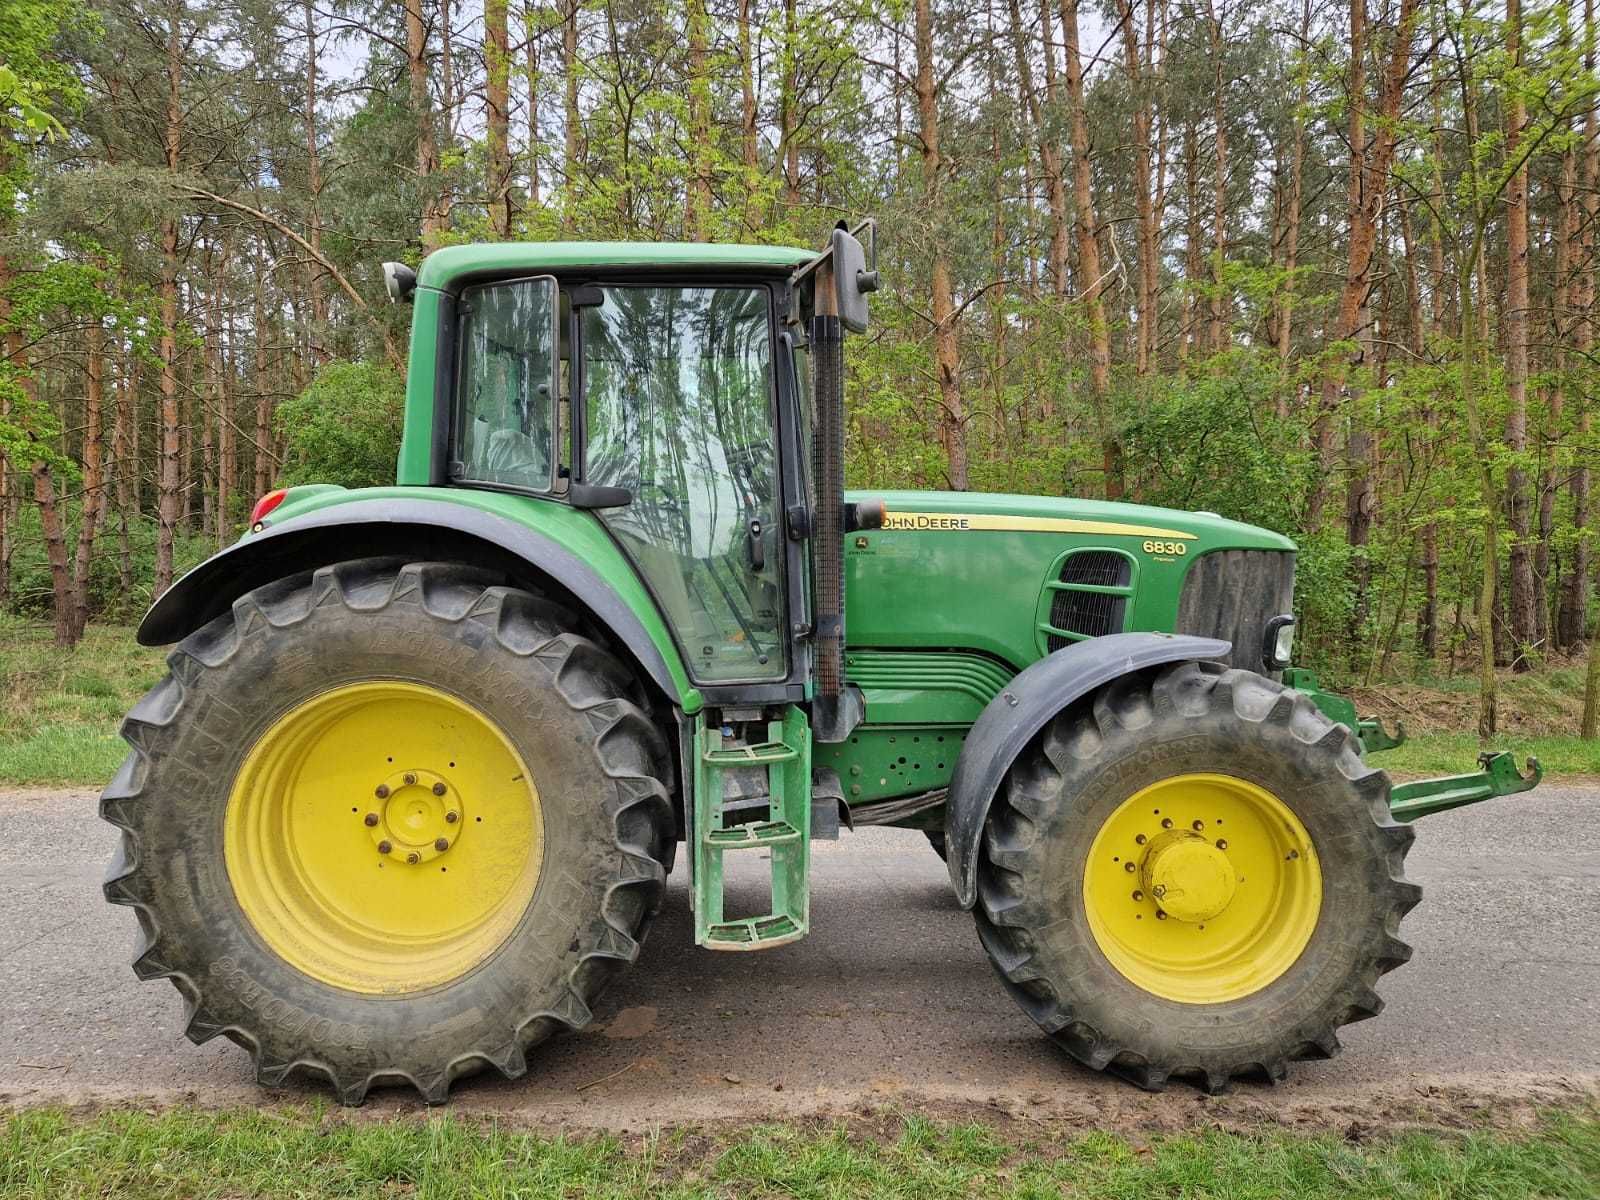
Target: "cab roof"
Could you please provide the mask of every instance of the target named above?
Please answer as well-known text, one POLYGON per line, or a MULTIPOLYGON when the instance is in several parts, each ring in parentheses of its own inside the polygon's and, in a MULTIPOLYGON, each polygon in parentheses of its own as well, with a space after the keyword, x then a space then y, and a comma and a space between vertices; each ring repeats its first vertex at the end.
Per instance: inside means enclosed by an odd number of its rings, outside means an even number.
POLYGON ((814 257, 817 252, 793 247, 710 243, 636 242, 506 242, 459 245, 442 248, 425 258, 419 271, 418 286, 441 289, 462 276, 505 271, 541 271, 572 268, 631 268, 668 267, 788 270, 814 257))

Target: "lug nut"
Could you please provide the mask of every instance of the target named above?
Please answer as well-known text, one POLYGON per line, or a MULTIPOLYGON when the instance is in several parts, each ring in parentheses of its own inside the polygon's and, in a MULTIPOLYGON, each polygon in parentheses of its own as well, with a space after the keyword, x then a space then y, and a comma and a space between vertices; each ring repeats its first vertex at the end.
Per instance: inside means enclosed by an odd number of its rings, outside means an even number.
POLYGON ((459 814, 453 810, 445 812, 444 818, 447 823, 456 823, 459 819, 459 814))
POLYGON ((1196 820, 1192 822, 1192 827, 1196 832, 1200 832, 1204 830, 1205 826, 1203 820, 1196 820))
POLYGON ((1158 884, 1152 888, 1152 894, 1158 899, 1163 897, 1166 893, 1166 885, 1158 884))
POLYGON ((368 827, 375 827, 379 822, 379 818, 376 813, 368 812, 364 818, 364 824, 368 827))
POLYGON ((1136 865, 1130 861, 1124 864, 1125 871, 1131 873, 1136 870, 1136 865))
POLYGON ((442 782, 435 782, 432 787, 432 791, 435 796, 441 796, 445 795, 447 790, 446 785, 442 782))
POLYGON ((415 865, 420 861, 420 855, 416 852, 411 852, 407 854, 406 861, 408 864, 415 865))
POLYGON ((1134 901, 1142 901, 1144 898, 1142 891, 1136 890, 1131 894, 1134 901))
POLYGON ((1141 833, 1135 837, 1136 844, 1143 845, 1148 841, 1147 836, 1141 833))
POLYGON ((404 783, 407 785, 414 785, 417 781, 417 776, 413 772, 409 772, 404 775, 404 783))
POLYGON ((1167 914, 1163 911, 1158 909, 1155 917, 1159 920, 1167 920, 1167 914))
POLYGON ((448 849, 450 844, 448 839, 439 836, 434 843, 434 848, 438 851, 442 852, 448 849))
POLYGON ((382 854, 389 854, 392 850, 392 843, 387 840, 383 840, 378 843, 378 848, 382 854))
POLYGON ((1226 850, 1228 845, 1227 841, 1224 839, 1217 839, 1216 845, 1219 850, 1226 850))
POLYGON ((385 784, 381 784, 376 787, 375 792, 376 797, 380 799, 388 798, 390 791, 389 787, 385 784))
POLYGON ((1163 829, 1171 829, 1173 826, 1173 821, 1169 818, 1163 818, 1161 825, 1163 829))

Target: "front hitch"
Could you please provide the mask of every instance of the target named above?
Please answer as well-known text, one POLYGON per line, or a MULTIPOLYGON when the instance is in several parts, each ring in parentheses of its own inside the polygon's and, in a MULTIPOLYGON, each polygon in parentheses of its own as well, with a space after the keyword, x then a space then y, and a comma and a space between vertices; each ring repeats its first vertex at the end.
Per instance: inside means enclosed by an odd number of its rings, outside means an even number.
POLYGON ((1396 821, 1409 822, 1424 816, 1530 790, 1539 784, 1544 774, 1537 758, 1527 757, 1528 774, 1524 775, 1518 769, 1514 753, 1503 752, 1483 752, 1479 757, 1481 770, 1474 773, 1415 781, 1394 786, 1390 793, 1390 811, 1396 821))
MULTIPOLYGON (((1393 786, 1390 793, 1390 810, 1395 821, 1410 822, 1424 816, 1530 790, 1540 783, 1544 774, 1537 758, 1527 757, 1527 775, 1518 770, 1513 752, 1485 752, 1479 755, 1479 772, 1421 780, 1393 786)), ((1287 668, 1283 673, 1284 683, 1307 696, 1325 716, 1349 728, 1359 741, 1363 757, 1401 745, 1406 739, 1404 724, 1397 724, 1394 736, 1386 733, 1379 718, 1359 719, 1352 700, 1323 690, 1314 672, 1301 668, 1287 668)))

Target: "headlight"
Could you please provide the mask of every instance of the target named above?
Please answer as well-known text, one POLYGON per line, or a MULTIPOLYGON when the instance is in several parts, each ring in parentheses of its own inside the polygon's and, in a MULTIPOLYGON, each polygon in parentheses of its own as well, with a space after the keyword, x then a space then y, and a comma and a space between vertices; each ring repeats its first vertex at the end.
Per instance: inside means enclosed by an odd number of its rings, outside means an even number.
POLYGON ((1263 658, 1268 669, 1279 670, 1289 665, 1292 657, 1293 639, 1295 619, 1292 615, 1284 614, 1274 617, 1268 621, 1263 644, 1263 658))

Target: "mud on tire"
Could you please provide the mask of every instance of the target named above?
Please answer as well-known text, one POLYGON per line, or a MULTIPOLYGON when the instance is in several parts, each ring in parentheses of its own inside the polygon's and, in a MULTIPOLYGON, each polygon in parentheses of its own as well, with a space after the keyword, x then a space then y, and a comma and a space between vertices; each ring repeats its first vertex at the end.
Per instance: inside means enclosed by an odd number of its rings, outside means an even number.
POLYGON ((180 644, 168 658, 170 673, 130 712, 121 729, 132 750, 101 798, 100 814, 123 833, 104 888, 109 900, 135 909, 141 934, 134 969, 142 979, 169 978, 186 1000, 185 1033, 198 1044, 222 1033, 251 1052, 260 1082, 274 1086, 296 1071, 326 1079, 345 1103, 359 1103, 375 1083, 410 1083, 430 1103, 442 1102, 453 1080, 489 1066, 511 1079, 527 1071, 526 1051, 557 1031, 587 1025, 593 999, 607 982, 637 957, 648 919, 659 906, 673 837, 670 755, 627 668, 579 630, 573 617, 548 601, 461 566, 362 559, 260 587, 180 644), (290 707, 328 689, 374 678, 417 682, 455 694, 492 719, 516 747, 534 778, 560 782, 541 789, 545 863, 522 917, 498 949, 468 972, 428 991, 393 997, 342 990, 301 973, 273 952, 252 927, 229 886, 222 832, 232 779, 257 736, 290 707))
POLYGON ((1109 1069, 1152 1091, 1181 1076, 1214 1093, 1242 1074, 1282 1080, 1290 1060, 1332 1057, 1341 1050, 1336 1031, 1343 1025, 1375 1016, 1383 1004, 1373 988, 1380 976, 1409 960, 1411 949, 1397 937, 1401 917, 1420 900, 1420 888, 1404 879, 1404 859, 1415 834, 1389 816, 1387 775, 1365 765, 1348 730, 1324 717, 1308 699, 1258 674, 1209 664, 1189 663, 1119 679, 1056 717, 1007 774, 988 817, 979 858, 977 924, 981 941, 1008 991, 1036 1022, 1075 1059, 1097 1070, 1109 1069), (1181 1003, 1146 992, 1116 970, 1097 946, 1085 912, 1084 881, 1088 849, 1107 816, 1138 789, 1185 771, 1236 775, 1272 792, 1294 812, 1313 839, 1323 873, 1323 903, 1311 940, 1289 969, 1257 992, 1222 1004, 1181 1003))

